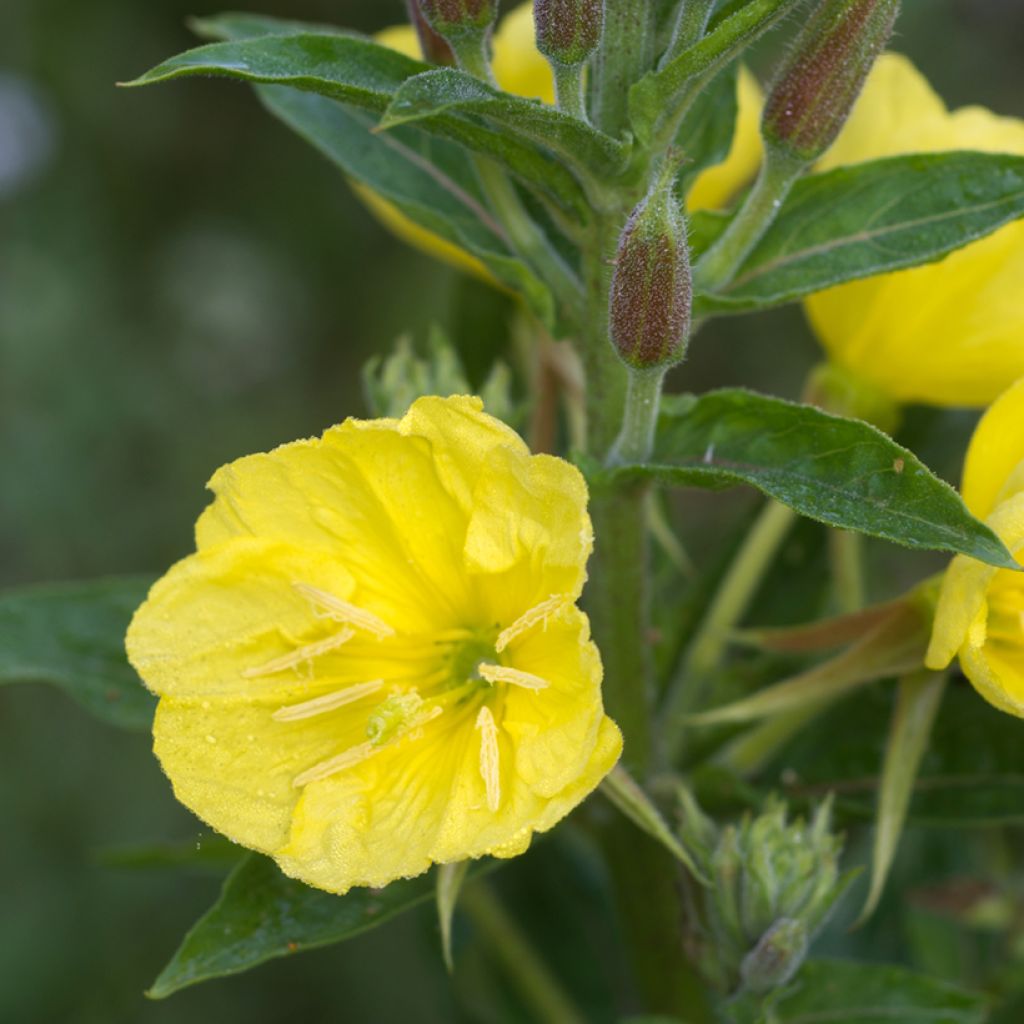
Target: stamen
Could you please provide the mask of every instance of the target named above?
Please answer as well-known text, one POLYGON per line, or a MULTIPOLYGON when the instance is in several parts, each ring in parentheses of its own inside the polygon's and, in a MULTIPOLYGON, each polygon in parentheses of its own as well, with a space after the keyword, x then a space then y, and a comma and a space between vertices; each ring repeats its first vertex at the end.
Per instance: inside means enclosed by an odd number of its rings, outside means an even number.
POLYGON ((500 653, 515 639, 525 633, 539 623, 543 623, 546 630, 548 616, 558 611, 572 600, 567 594, 557 594, 535 606, 519 617, 515 622, 500 633, 495 644, 496 651, 500 653))
POLYGON ((481 741, 479 760, 481 775, 485 784, 488 808, 493 813, 499 809, 501 795, 500 788, 500 766, 497 727, 491 710, 485 705, 480 708, 475 725, 476 729, 480 731, 481 741))
POLYGON ((260 666, 247 669, 242 672, 243 678, 257 678, 274 674, 290 669, 339 647, 356 635, 351 628, 345 627, 335 634, 325 639, 299 647, 290 653, 274 659, 260 666))
POLYGON ((305 719, 326 713, 355 702, 380 690, 384 685, 384 680, 376 680, 356 685, 296 704, 280 708, 271 715, 273 719, 280 722, 291 722, 305 719))
POLYGON ((328 759, 297 775, 293 781, 293 786, 302 787, 312 782, 322 780, 364 761, 379 749, 369 742, 364 742, 332 758, 328 759))
POLYGON ((322 611, 317 613, 319 617, 328 617, 336 621, 349 624, 381 638, 395 635, 395 629, 372 613, 311 585, 301 582, 293 582, 294 589, 322 611))
POLYGON ((481 663, 478 667, 479 674, 485 680, 492 683, 505 683, 533 691, 538 691, 549 688, 550 684, 547 680, 530 673, 510 667, 481 663))

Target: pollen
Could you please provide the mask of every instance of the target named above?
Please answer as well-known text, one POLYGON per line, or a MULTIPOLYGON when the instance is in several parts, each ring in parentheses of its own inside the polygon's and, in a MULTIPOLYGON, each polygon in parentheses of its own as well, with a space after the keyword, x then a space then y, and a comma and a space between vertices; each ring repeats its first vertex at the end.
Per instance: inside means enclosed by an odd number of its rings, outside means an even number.
POLYGON ((497 811, 500 805, 501 794, 500 775, 500 759, 497 726, 490 708, 485 705, 480 708, 476 720, 475 727, 480 733, 481 742, 479 760, 481 776, 485 785, 488 809, 493 813, 497 811))
POLYGON ((242 673, 243 678, 257 678, 279 673, 311 661, 315 658, 338 648, 350 640, 355 634, 353 629, 346 627, 335 634, 322 640, 302 646, 290 653, 274 659, 260 666, 246 669, 242 673))
POLYGON ((536 675, 510 667, 483 663, 478 666, 478 670, 481 677, 491 683, 504 683, 533 691, 539 691, 549 688, 550 682, 536 675))
POLYGON ((395 629, 371 612, 343 600, 330 593, 303 582, 296 582, 292 585, 298 593, 310 601, 319 617, 326 617, 338 622, 347 624, 381 638, 395 635, 395 629))
POLYGON ((515 622, 500 633, 495 644, 496 652, 501 653, 516 639, 525 634, 539 624, 543 624, 546 630, 548 617, 567 605, 572 600, 570 596, 563 594, 558 594, 550 597, 521 615, 515 622))
POLYGON ((273 713, 272 718, 277 721, 284 722, 298 721, 327 713, 353 703, 377 692, 384 686, 384 680, 376 680, 359 684, 293 705, 283 707, 273 713))

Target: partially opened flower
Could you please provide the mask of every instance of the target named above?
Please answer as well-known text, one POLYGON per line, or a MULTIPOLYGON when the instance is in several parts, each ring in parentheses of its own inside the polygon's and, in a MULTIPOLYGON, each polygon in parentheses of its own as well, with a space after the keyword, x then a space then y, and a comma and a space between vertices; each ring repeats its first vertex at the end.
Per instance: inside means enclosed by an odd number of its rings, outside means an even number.
MULTIPOLYGON (((947 406, 985 406, 1024 373, 1024 222, 1017 221, 933 264, 844 285, 812 296, 805 303, 810 322, 831 360, 897 403, 916 402, 947 406)), ((997 116, 979 106, 950 111, 906 57, 888 53, 878 60, 843 132, 822 161, 821 169, 914 152, 973 150, 1024 154, 1024 120, 997 116)))
POLYGON ((585 484, 577 470, 557 457, 531 455, 516 433, 482 412, 479 399, 421 398, 401 420, 347 421, 321 437, 239 460, 219 470, 211 482, 216 498, 197 523, 197 552, 171 569, 154 587, 132 622, 127 639, 130 660, 160 700, 154 726, 155 750, 181 801, 229 838, 274 857, 286 873, 334 893, 421 873, 432 863, 522 853, 535 832, 551 828, 595 787, 620 756, 621 734, 602 708, 600 658, 577 606, 592 541, 585 484))
MULTIPOLYGON (((725 160, 704 170, 694 181, 687 198, 688 209, 710 209, 724 207, 755 174, 762 155, 759 125, 762 96, 757 80, 746 67, 740 67, 737 87, 738 113, 732 146, 725 160)), ((498 84, 507 92, 551 104, 555 102, 555 86, 550 64, 537 48, 532 3, 524 3, 515 7, 501 19, 493 36, 492 68, 498 84)), ((354 185, 357 195, 386 227, 405 242, 456 267, 493 282, 493 276, 477 258, 418 224, 391 203, 365 186, 354 185)), ((423 57, 416 30, 410 25, 399 25, 384 30, 375 37, 382 44, 417 59, 423 57)))
MULTIPOLYGON (((952 563, 943 580, 927 662, 929 668, 942 669, 957 655, 962 669, 981 694, 999 709, 1024 718, 1024 573, 996 569, 960 555, 952 563)), ((973 514, 986 521, 1020 561, 1024 554, 1024 378, 991 406, 980 422, 968 451, 963 484, 963 499, 973 514)))

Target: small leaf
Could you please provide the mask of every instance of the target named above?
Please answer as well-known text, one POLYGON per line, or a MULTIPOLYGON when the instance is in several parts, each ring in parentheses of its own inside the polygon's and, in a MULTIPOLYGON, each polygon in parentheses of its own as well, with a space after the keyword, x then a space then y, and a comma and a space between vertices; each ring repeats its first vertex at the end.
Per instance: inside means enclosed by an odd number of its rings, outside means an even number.
POLYGON ((595 487, 641 480, 673 485, 719 488, 738 483, 749 483, 799 513, 838 528, 860 532, 914 548, 961 553, 999 567, 1020 568, 994 532, 970 515, 954 489, 937 478, 911 453, 868 424, 831 415, 821 410, 737 389, 667 401, 659 422, 654 453, 648 462, 590 474, 595 487))
MULTIPOLYGON (((773 1002, 771 1021, 775 1024, 878 1024, 983 1024, 988 1014, 988 1004, 985 997, 941 980, 902 968, 880 964, 819 959, 806 962, 789 989, 773 1002)), ((763 1021, 759 999, 745 1005, 730 1008, 733 1019, 744 1024, 763 1021)))
MULTIPOLYGON (((802 179, 794 187, 773 224, 728 285, 712 294, 700 294, 695 301, 695 315, 767 309, 838 284, 934 261, 1024 215, 1024 157, 976 152, 948 152, 893 157, 836 169, 802 179)), ((719 225, 707 220, 701 238, 719 225)))
POLYGON ((622 814, 672 853, 690 872, 700 882, 705 885, 710 884, 697 867, 695 861, 669 827, 660 812, 645 792, 621 765, 613 769, 601 785, 602 792, 622 814))
POLYGON ((898 606, 882 623, 872 629, 847 651, 792 678, 768 687, 748 698, 718 708, 686 717, 689 724, 704 726, 752 721, 830 702, 870 682, 919 670, 922 666, 930 634, 930 624, 915 606, 898 606))
POLYGON ((661 68, 651 73, 632 86, 629 97, 630 118, 637 136, 644 143, 649 142, 659 123, 675 114, 689 84, 699 78, 706 81, 727 65, 745 48, 800 4, 803 0, 749 0, 740 7, 731 9, 711 23, 710 30, 700 42, 680 54, 661 68))
POLYGON ((439 865, 436 874, 436 901, 442 941, 443 958, 448 973, 452 974, 454 969, 451 940, 452 922, 458 898, 470 864, 469 860, 456 863, 439 865))
POLYGON ((901 680, 887 744, 880 789, 872 861, 872 875, 869 893, 858 924, 863 923, 876 909, 897 850, 917 777, 945 691, 947 679, 945 673, 920 672, 901 680))
POLYGON ((482 117, 496 128, 520 137, 524 142, 541 144, 552 150, 568 165, 581 167, 594 176, 602 178, 613 176, 623 167, 629 154, 629 148, 580 120, 543 103, 503 92, 460 70, 448 68, 427 71, 409 79, 398 89, 380 123, 381 130, 431 118, 447 112, 465 113, 482 117))
POLYGON ((253 854, 246 857, 227 878, 220 896, 212 908, 197 922, 147 994, 158 1000, 197 983, 246 971, 268 960, 346 940, 428 900, 434 892, 434 880, 428 875, 395 881, 383 889, 354 889, 344 896, 332 895, 284 876, 271 859, 253 854))
POLYGON ((0 594, 0 685, 15 683, 45 683, 59 687, 101 720, 122 728, 143 731, 151 726, 155 701, 128 663, 124 649, 124 637, 133 612, 143 602, 152 580, 144 577, 122 577, 88 582, 25 587, 0 594))

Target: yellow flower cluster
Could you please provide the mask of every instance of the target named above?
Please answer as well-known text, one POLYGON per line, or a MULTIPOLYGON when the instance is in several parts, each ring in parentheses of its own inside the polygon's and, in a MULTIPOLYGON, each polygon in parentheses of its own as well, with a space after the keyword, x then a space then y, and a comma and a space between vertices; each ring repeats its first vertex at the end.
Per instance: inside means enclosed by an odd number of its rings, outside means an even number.
POLYGON ((240 460, 219 470, 210 484, 217 497, 196 525, 197 550, 160 579, 132 622, 126 642, 130 661, 160 700, 154 726, 155 750, 179 800, 228 838, 274 857, 286 873, 333 893, 422 873, 431 864, 522 853, 535 832, 551 828, 592 791, 619 758, 622 737, 601 706, 601 661, 577 604, 592 543, 586 487, 576 468, 553 456, 532 456, 515 432, 482 412, 478 398, 421 398, 401 420, 348 421, 323 435, 240 460))

